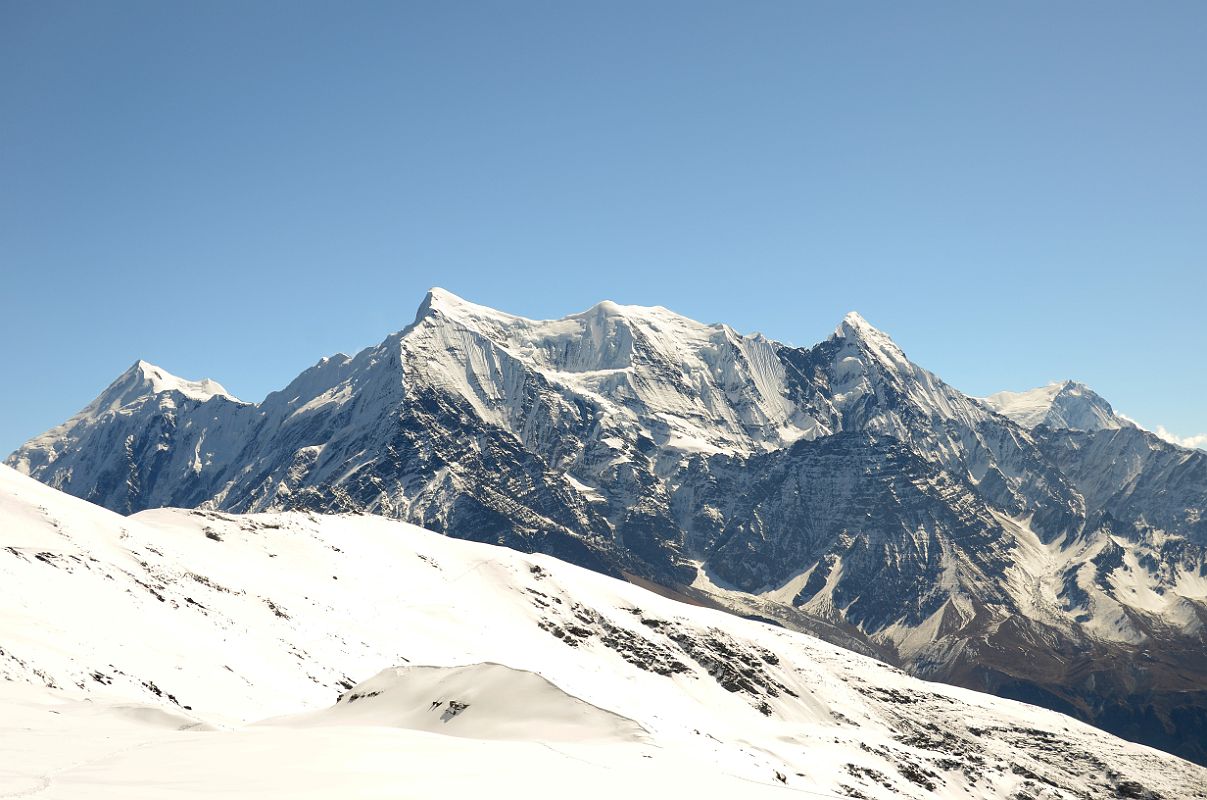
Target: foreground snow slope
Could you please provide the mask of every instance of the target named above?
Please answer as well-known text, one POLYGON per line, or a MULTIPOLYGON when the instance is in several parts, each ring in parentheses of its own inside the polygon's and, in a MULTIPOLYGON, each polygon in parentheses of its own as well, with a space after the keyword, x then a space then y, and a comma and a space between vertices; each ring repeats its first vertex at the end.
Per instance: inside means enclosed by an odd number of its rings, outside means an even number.
POLYGON ((912 678, 890 667, 797 633, 666 599, 634 586, 548 558, 447 538, 377 516, 236 515, 163 509, 123 518, 0 467, 0 700, 0 796, 163 798, 226 795, 266 797, 425 797, 487 791, 525 797, 684 793, 712 798, 802 792, 861 797, 991 797, 996 798, 1207 797, 1207 771, 1042 709, 912 678))
POLYGON ((315 727, 255 726, 218 732, 198 732, 187 719, 155 719, 153 708, 51 698, 28 687, 0 685, 0 797, 35 797, 41 800, 198 800, 215 797, 266 800, 314 800, 489 797, 559 799, 569 796, 602 800, 620 797, 673 796, 677 791, 704 798, 786 797, 791 791, 729 775, 684 753, 650 746, 598 745, 472 739, 377 726, 315 727))

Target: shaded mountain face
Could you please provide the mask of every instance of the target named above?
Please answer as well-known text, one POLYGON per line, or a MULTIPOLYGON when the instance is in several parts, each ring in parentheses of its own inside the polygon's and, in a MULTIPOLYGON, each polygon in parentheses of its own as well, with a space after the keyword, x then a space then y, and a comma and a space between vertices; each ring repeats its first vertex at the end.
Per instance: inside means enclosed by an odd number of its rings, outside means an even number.
POLYGON ((560 320, 535 321, 505 314, 433 289, 409 327, 357 355, 326 358, 259 404, 241 403, 211 383, 143 379, 151 366, 139 363, 75 418, 18 449, 7 462, 44 482, 124 514, 167 505, 244 512, 284 510, 364 511, 415 523, 450 535, 551 554, 605 573, 659 584, 703 601, 821 635, 931 677, 1023 696, 1154 742, 1180 741, 1180 754, 1203 760, 1207 575, 1204 459, 1118 419, 1102 399, 1075 383, 1036 391, 1023 403, 972 399, 911 362, 890 338, 853 313, 814 348, 797 348, 655 309, 606 303, 560 320))
POLYGON ((1207 452, 1179 447, 1135 426, 1089 431, 1042 428, 1037 431, 1038 444, 1085 498, 1104 526, 1108 525, 1123 535, 1149 543, 1160 542, 1174 548, 1182 548, 1181 541, 1202 547, 1207 543, 1207 452))

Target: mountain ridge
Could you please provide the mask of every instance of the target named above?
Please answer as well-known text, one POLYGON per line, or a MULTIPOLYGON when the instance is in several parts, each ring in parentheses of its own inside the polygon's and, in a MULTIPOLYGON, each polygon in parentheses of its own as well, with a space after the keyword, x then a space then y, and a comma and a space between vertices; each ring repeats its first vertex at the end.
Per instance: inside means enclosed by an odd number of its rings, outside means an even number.
POLYGON ((1150 694, 1132 704, 1150 717, 1142 737, 1201 712, 1183 707, 1189 654, 1204 651, 1207 477, 1201 459, 1133 426, 1084 431, 1042 424, 1028 428, 913 363, 889 337, 852 312, 819 344, 804 349, 692 320, 665 309, 604 303, 557 320, 532 320, 489 309, 433 288, 410 325, 352 356, 325 358, 259 404, 159 393, 32 441, 8 462, 51 485, 124 513, 165 505, 242 512, 292 510, 372 512, 456 536, 552 554, 610 575, 628 575, 856 645, 923 675, 1027 693, 1093 720, 1138 684, 1129 660, 1145 646, 1162 652, 1140 685, 1150 694), (1019 655, 1038 646, 1042 658, 1019 655))

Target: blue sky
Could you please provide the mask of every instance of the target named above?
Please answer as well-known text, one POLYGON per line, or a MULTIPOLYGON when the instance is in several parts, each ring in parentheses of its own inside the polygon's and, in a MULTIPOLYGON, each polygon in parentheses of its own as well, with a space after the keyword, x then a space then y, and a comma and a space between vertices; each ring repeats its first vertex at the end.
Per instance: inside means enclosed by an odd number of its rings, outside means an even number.
POLYGON ((474 301, 533 317, 562 316, 602 300, 656 305, 801 345, 823 339, 852 308, 892 335, 912 358, 970 394, 1026 388, 1069 376, 1086 382, 1139 422, 1187 436, 1207 431, 1207 3, 943 3, 731 2, 101 3, 10 0, 0 5, 0 325, 5 344, 0 449, 5 452, 73 413, 140 356, 186 378, 214 377, 244 399, 258 400, 326 353, 355 351, 408 324, 427 287, 437 284, 474 301))

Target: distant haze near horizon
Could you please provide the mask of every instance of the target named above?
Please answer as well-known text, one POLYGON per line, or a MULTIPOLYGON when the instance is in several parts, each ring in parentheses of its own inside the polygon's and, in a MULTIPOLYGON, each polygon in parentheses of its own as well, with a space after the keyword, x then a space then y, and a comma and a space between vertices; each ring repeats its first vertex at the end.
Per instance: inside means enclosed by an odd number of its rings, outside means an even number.
POLYGON ((527 3, 488 6, 221 2, 190 7, 131 1, 123 4, 9 3, 0 12, 0 332, 6 345, 0 455, 75 413, 139 357, 189 379, 212 378, 243 399, 258 401, 326 354, 359 350, 408 325, 429 286, 441 286, 471 301, 535 319, 566 316, 604 300, 654 306, 798 345, 813 345, 853 309, 893 337, 912 359, 972 396, 1026 389, 1068 378, 1084 382, 1141 425, 1189 437, 1207 432, 1207 225, 1207 50, 1207 8, 1200 4, 1024 3, 996 9, 945 3, 864 9, 827 4, 619 3, 596 7, 527 3))

